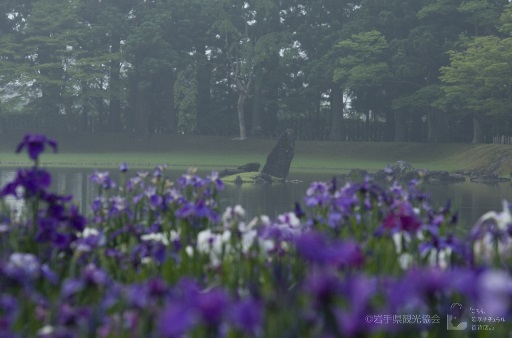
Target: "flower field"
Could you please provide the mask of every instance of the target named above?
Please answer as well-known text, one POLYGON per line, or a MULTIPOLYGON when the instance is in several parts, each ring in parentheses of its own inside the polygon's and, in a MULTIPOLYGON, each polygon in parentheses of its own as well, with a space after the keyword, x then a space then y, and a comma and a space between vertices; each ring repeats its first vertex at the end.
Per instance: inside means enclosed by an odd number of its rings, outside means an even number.
POLYGON ((168 180, 164 165, 149 171, 132 173, 126 165, 120 165, 121 180, 114 182, 107 172, 94 171, 89 178, 97 185, 97 195, 86 212, 74 206, 72 196, 61 196, 50 192, 51 175, 39 165, 39 158, 46 149, 57 151, 57 143, 43 135, 26 135, 16 152, 27 151, 33 167, 19 169, 16 178, 1 189, 0 223, 0 337, 330 337, 505 337, 512 335, 512 216, 506 201, 501 212, 487 212, 467 234, 458 230, 457 215, 448 202, 443 208, 433 208, 422 191, 420 181, 403 185, 393 180, 391 171, 385 188, 368 178, 360 182, 317 182, 312 184, 294 210, 272 219, 264 215, 247 220, 242 205, 220 210, 217 193, 225 186, 214 172, 203 179, 190 170, 175 182, 168 180), (11 210, 6 198, 23 199, 23 210, 11 210))

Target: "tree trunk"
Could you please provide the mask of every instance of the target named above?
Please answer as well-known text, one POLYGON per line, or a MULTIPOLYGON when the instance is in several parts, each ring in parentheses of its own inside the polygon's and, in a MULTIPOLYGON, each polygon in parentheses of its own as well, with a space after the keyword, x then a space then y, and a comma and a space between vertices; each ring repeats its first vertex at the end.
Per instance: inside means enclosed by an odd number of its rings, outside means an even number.
POLYGON ((428 129, 427 141, 433 143, 438 143, 446 141, 447 135, 447 125, 446 116, 441 113, 439 110, 429 109, 427 117, 428 129))
POLYGON ((167 94, 166 101, 167 118, 165 123, 166 125, 165 131, 169 133, 176 133, 177 127, 177 114, 175 105, 174 88, 176 80, 176 76, 175 72, 171 69, 169 73, 168 80, 168 90, 167 94))
POLYGON ((474 114, 473 115, 473 137, 472 142, 473 144, 477 144, 482 143, 482 131, 480 118, 476 113, 474 114))
POLYGON ((405 134, 405 123, 403 113, 399 111, 395 111, 395 137, 394 141, 397 142, 405 142, 406 139, 405 134))
POLYGON ((91 106, 89 98, 89 87, 86 81, 82 80, 81 83, 81 89, 82 103, 82 107, 78 114, 76 121, 77 124, 73 130, 82 132, 89 131, 88 120, 89 119, 90 107, 91 106))
POLYGON ((211 96, 210 92, 211 90, 211 79, 212 67, 206 56, 206 49, 204 45, 199 45, 198 48, 199 61, 196 76, 197 85, 196 108, 196 123, 198 132, 201 134, 208 132, 210 123, 209 116, 211 96))
POLYGON ((371 137, 370 122, 370 115, 372 111, 371 109, 368 109, 366 112, 365 128, 366 138, 365 136, 366 141, 371 141, 371 137))
POLYGON ((149 129, 148 120, 150 107, 145 88, 144 88, 139 84, 137 85, 136 104, 136 119, 135 132, 141 135, 146 135, 149 133, 149 129))
POLYGON ((409 138, 408 139, 409 141, 418 142, 422 142, 423 140, 423 136, 422 127, 423 123, 422 119, 422 115, 418 113, 416 113, 412 115, 411 134, 409 138))
MULTIPOLYGON (((101 97, 97 97, 97 102, 98 118, 93 118, 95 117, 90 116, 88 120, 89 120, 90 127, 89 127, 91 131, 101 131, 103 128, 103 121, 105 113, 105 105, 104 98, 100 96, 101 97)), ((101 79, 100 83, 100 87, 103 87, 103 82, 101 79)))
POLYGON ((52 52, 48 46, 42 46, 38 48, 38 63, 45 66, 39 69, 39 73, 45 80, 41 82, 41 109, 43 125, 46 128, 58 128, 59 118, 59 104, 61 104, 61 97, 62 89, 61 85, 63 74, 63 68, 52 54, 52 52))
POLYGON ((261 101, 260 97, 261 93, 261 82, 259 78, 257 78, 255 84, 253 96, 252 112, 252 116, 251 135, 254 136, 258 136, 262 133, 261 116, 261 101))
POLYGON ((238 95, 239 95, 237 106, 238 115, 239 129, 240 134, 239 135, 239 139, 242 140, 246 140, 247 136, 246 137, 245 116, 244 107, 246 96, 247 98, 247 92, 243 91, 240 91, 238 95))
POLYGON ((240 78, 239 69, 239 65, 234 67, 234 80, 235 80, 238 93, 237 110, 238 114, 239 130, 240 134, 239 139, 242 140, 246 140, 247 136, 246 132, 245 119, 245 113, 244 109, 246 99, 252 89, 252 85, 254 78, 254 73, 249 74, 249 79, 245 85, 242 82, 240 78))
POLYGON ((385 113, 386 118, 385 133, 385 141, 386 141, 390 142, 394 140, 395 128, 395 115, 393 111, 388 108, 385 113))
POLYGON ((113 34, 111 41, 111 49, 112 57, 110 63, 110 80, 109 87, 110 99, 109 110, 108 129, 111 131, 118 131, 122 130, 121 119, 120 92, 120 64, 119 60, 120 44, 120 36, 117 34, 113 34))
POLYGON ((436 130, 434 113, 430 108, 427 114, 427 142, 432 143, 437 143, 438 141, 438 134, 436 130))
POLYGON ((264 73, 263 82, 260 86, 261 97, 264 97, 264 104, 262 104, 263 108, 264 116, 262 116, 262 128, 265 132, 269 132, 273 135, 278 136, 277 123, 277 117, 279 109, 279 93, 281 80, 279 70, 279 55, 276 53, 268 60, 266 72, 264 73))
POLYGON ((343 99, 343 90, 334 84, 331 89, 330 101, 331 111, 331 125, 329 139, 331 141, 339 141, 343 140, 343 133, 342 129, 343 117, 344 104, 343 99))

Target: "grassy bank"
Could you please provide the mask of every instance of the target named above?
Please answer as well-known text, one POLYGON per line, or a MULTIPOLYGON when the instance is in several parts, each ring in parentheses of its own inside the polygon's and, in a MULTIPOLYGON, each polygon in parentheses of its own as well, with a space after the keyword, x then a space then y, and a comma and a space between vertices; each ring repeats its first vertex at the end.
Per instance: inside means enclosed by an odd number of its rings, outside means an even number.
MULTIPOLYGON (((97 133, 99 134, 48 132, 48 136, 59 142, 59 154, 45 154, 42 160, 44 165, 59 167, 115 168, 122 162, 127 162, 133 168, 153 167, 158 164, 167 164, 174 167, 190 167, 221 169, 227 167, 234 167, 249 162, 260 162, 263 166, 267 155, 276 143, 276 139, 250 139, 242 142, 225 137, 174 135, 153 135, 149 137, 140 137, 136 135, 97 133)), ((371 170, 378 170, 398 160, 404 160, 419 168, 434 170, 470 170, 491 165, 497 161, 503 162, 498 166, 500 174, 508 176, 512 168, 512 147, 503 145, 437 144, 402 143, 388 143, 297 141, 296 151, 291 170, 296 171, 313 171, 338 172, 356 168, 371 170)), ((18 166, 28 164, 27 156, 14 154, 14 149, 23 136, 24 132, 10 132, 1 134, 0 166, 18 166)))

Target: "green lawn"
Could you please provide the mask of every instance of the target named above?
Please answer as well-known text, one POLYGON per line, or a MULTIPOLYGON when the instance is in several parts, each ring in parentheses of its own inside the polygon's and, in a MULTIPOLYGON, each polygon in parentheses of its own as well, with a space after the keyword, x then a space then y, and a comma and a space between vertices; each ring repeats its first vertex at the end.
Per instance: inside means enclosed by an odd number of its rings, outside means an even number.
MULTIPOLYGON (((128 134, 112 134, 102 133, 96 134, 64 133, 46 133, 49 137, 54 138, 59 144, 59 154, 46 154, 42 156, 43 165, 58 167, 117 168, 121 162, 126 162, 133 168, 146 168, 161 164, 167 164, 172 167, 197 167, 203 169, 217 169, 235 167, 248 162, 260 162, 263 166, 267 156, 277 141, 270 139, 251 139, 244 141, 231 140, 227 137, 172 135, 155 135, 143 138, 128 134)), ((403 143, 391 143, 297 141, 291 171, 326 172, 341 172, 354 168, 359 168, 375 171, 398 160, 410 162, 414 167, 434 170, 456 170, 473 169, 488 165, 501 158, 512 158, 512 147, 503 145, 435 144, 403 143)), ((18 155, 13 152, 24 133, 11 132, 0 134, 0 166, 17 166, 30 165, 26 155, 18 155)), ((512 170, 512 160, 506 160, 500 167, 501 175, 508 175, 512 170)))

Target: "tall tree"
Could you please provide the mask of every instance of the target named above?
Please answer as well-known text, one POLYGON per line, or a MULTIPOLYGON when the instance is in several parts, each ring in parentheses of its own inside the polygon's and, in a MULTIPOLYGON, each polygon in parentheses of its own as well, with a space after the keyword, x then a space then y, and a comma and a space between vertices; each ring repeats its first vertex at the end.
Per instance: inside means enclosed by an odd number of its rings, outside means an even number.
POLYGON ((137 0, 104 0, 100 1, 94 0, 81 0, 81 16, 91 28, 90 36, 93 44, 90 48, 90 52, 94 51, 97 58, 101 58, 101 63, 106 70, 105 79, 107 79, 106 88, 109 94, 104 97, 108 102, 108 113, 101 117, 104 128, 113 131, 120 131, 124 129, 124 124, 122 120, 122 110, 121 106, 124 95, 121 66, 124 61, 121 46, 123 41, 125 42, 130 31, 130 17, 136 5, 137 0))
POLYGON ((263 64, 282 49, 285 45, 290 44, 286 32, 273 31, 262 35, 257 33, 257 28, 262 25, 266 25, 265 19, 268 13, 275 13, 276 1, 268 0, 255 0, 240 3, 226 0, 216 2, 219 20, 214 25, 214 30, 219 33, 218 37, 224 41, 222 50, 229 64, 228 72, 234 83, 238 97, 237 104, 237 111, 239 135, 239 140, 245 140, 247 136, 245 117, 245 103, 248 96, 252 95, 256 73, 256 67, 263 64))
POLYGON ((421 131, 422 111, 414 111, 401 104, 396 104, 394 101, 413 94, 428 84, 426 80, 428 76, 432 77, 432 68, 423 63, 428 58, 422 58, 419 50, 426 46, 429 38, 429 33, 417 28, 421 24, 417 15, 429 0, 412 1, 390 0, 363 0, 357 10, 355 18, 350 27, 356 32, 377 30, 384 36, 389 46, 387 53, 382 55, 381 61, 387 63, 392 76, 386 84, 379 101, 380 111, 384 112, 387 128, 386 140, 404 141, 412 139, 421 140, 421 131))
POLYGON ((174 31, 175 19, 167 1, 157 1, 150 3, 139 3, 132 14, 134 28, 127 40, 126 49, 131 69, 131 84, 133 116, 132 121, 132 127, 135 131, 145 134, 157 132, 175 132, 177 128, 177 116, 174 102, 177 61, 180 51, 176 46, 174 31))
MULTIPOLYGON (((388 47, 387 42, 380 32, 374 30, 372 31, 359 33, 354 35, 349 39, 341 41, 336 45, 340 49, 343 56, 338 59, 338 67, 334 73, 334 80, 340 84, 342 88, 347 88, 353 93, 353 97, 356 103, 364 102, 366 114, 366 123, 368 128, 370 121, 370 111, 377 112, 379 109, 379 103, 377 99, 382 93, 385 87, 385 83, 391 76, 388 64, 384 62, 383 55, 388 47)), ((368 137, 370 135, 369 130, 367 130, 368 137)))
POLYGON ((65 102, 64 91, 69 79, 66 75, 66 68, 72 64, 77 50, 78 20, 75 6, 71 5, 69 0, 41 0, 34 2, 24 27, 20 27, 23 31, 23 36, 21 53, 24 57, 24 66, 18 68, 20 79, 27 85, 32 84, 31 86, 37 93, 38 101, 32 108, 41 114, 41 118, 45 127, 55 127, 58 122, 62 121, 62 115, 65 102))
POLYGON ((212 86, 212 74, 215 62, 216 52, 219 42, 215 37, 212 27, 213 23, 218 19, 214 14, 215 12, 211 10, 212 5, 210 0, 180 0, 171 2, 171 8, 175 22, 174 29, 181 38, 179 45, 179 49, 187 53, 180 58, 182 64, 178 66, 185 73, 189 74, 192 69, 195 73, 195 88, 191 90, 195 96, 194 110, 195 116, 193 120, 196 121, 193 130, 198 133, 203 134, 211 132, 211 127, 216 117, 213 112, 211 96, 212 86), (192 18, 191 13, 194 14, 192 18))
POLYGON ((495 119, 506 117, 509 113, 512 100, 512 62, 510 58, 512 51, 512 37, 502 39, 495 36, 476 37, 468 41, 466 50, 460 51, 451 51, 450 56, 450 65, 445 67, 441 68, 441 79, 446 84, 443 88, 449 100, 455 104, 460 104, 463 109, 473 117, 474 123, 472 143, 481 143, 483 139, 482 121, 491 118, 495 119))
POLYGON ((329 134, 321 136, 334 140, 343 140, 342 130, 342 124, 344 109, 343 95, 345 88, 341 88, 333 80, 333 76, 339 54, 339 50, 334 47, 336 43, 344 37, 344 31, 360 1, 299 1, 284 1, 283 19, 286 29, 291 32, 296 43, 294 44, 295 54, 291 54, 289 71, 288 86, 295 89, 287 95, 291 98, 287 99, 288 109, 298 115, 308 115, 314 111, 316 116, 320 116, 325 99, 328 98, 327 108, 331 120, 329 134))

